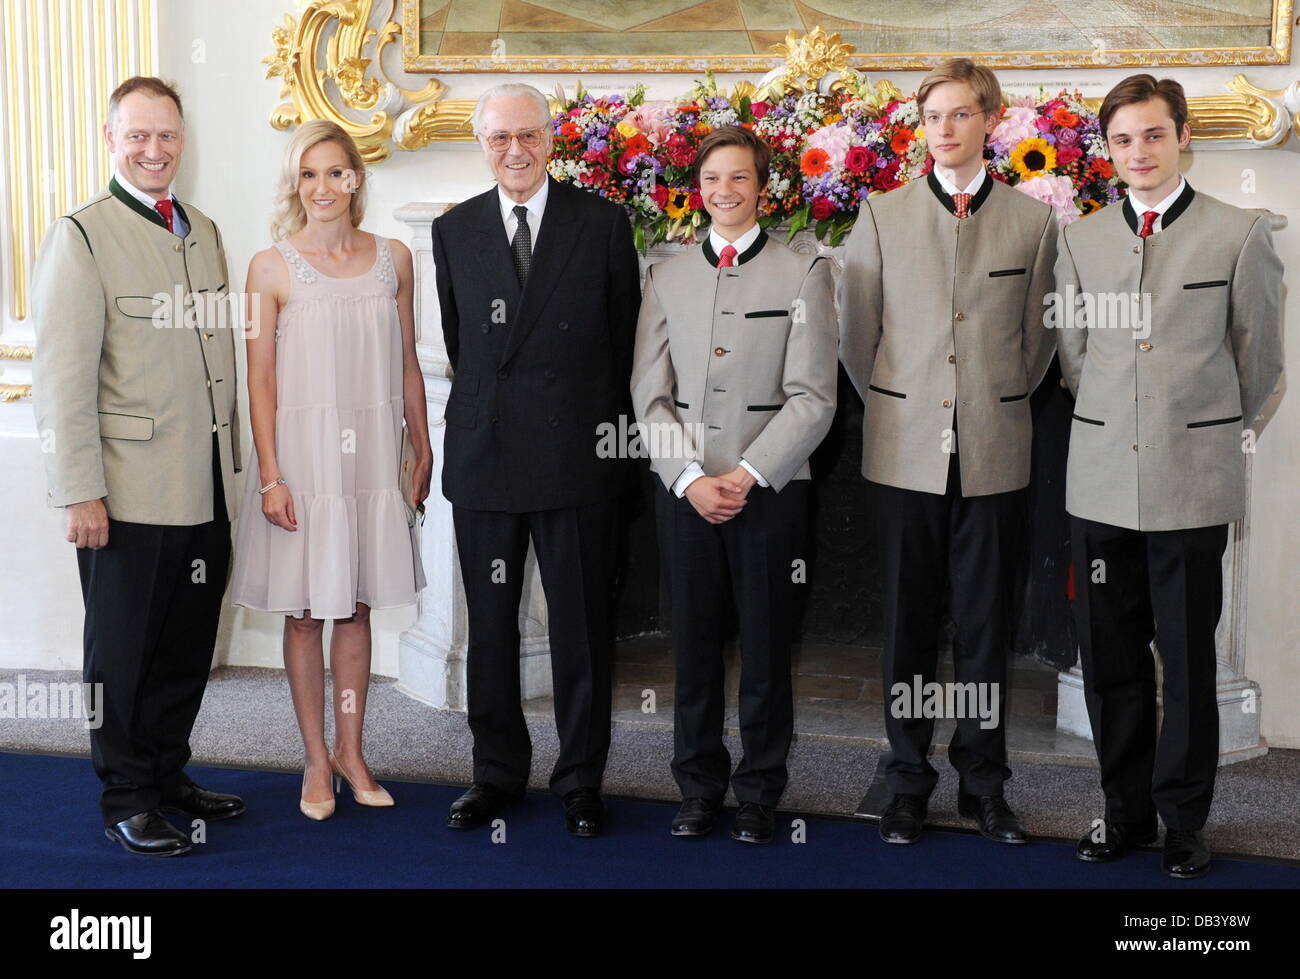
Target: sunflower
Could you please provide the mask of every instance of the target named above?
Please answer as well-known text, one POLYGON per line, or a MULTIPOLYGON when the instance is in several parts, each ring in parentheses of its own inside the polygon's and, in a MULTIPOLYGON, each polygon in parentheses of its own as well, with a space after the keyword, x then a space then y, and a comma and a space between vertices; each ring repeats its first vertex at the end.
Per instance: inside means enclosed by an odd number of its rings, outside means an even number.
POLYGON ((1055 149, 1041 137, 1022 140, 1011 154, 1010 163, 1022 179, 1031 179, 1041 176, 1055 168, 1057 162, 1055 149))
POLYGON ((679 188, 670 188, 668 198, 664 208, 669 218, 675 219, 680 218, 689 213, 691 192, 689 189, 679 188))

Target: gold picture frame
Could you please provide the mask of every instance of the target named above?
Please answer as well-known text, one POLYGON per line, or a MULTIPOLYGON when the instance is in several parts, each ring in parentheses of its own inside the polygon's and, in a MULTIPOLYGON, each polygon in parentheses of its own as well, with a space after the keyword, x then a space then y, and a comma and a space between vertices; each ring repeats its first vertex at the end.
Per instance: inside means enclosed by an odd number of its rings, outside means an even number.
MULTIPOLYGON (((1151 66, 1289 65, 1296 0, 1272 0, 1269 36, 1267 44, 1182 47, 1149 47, 1125 46, 1143 32, 1121 26, 1082 27, 1080 33, 1093 29, 1091 47, 1060 50, 961 50, 872 52, 864 50, 848 24, 823 19, 822 25, 859 47, 849 58, 849 67, 871 71, 925 70, 955 54, 965 54, 993 68, 1115 68, 1151 66)), ((788 29, 749 32, 753 55, 698 52, 681 56, 583 53, 510 54, 509 33, 491 37, 491 31, 456 32, 458 48, 493 42, 496 54, 442 54, 421 50, 421 0, 401 0, 402 54, 404 70, 411 73, 543 72, 596 74, 614 72, 718 72, 763 73, 781 63, 781 56, 770 52, 770 35, 784 35, 788 29)), ((1207 11, 1205 24, 1175 25, 1193 30, 1212 30, 1212 14, 1207 11)), ((604 36, 624 38, 626 31, 585 34, 585 42, 604 36)), ((450 11, 455 0, 448 0, 443 12, 450 11)), ((790 24, 797 34, 806 29, 790 24)), ((970 10, 972 5, 963 2, 961 9, 970 10)), ((520 33, 518 37, 542 37, 520 33)))

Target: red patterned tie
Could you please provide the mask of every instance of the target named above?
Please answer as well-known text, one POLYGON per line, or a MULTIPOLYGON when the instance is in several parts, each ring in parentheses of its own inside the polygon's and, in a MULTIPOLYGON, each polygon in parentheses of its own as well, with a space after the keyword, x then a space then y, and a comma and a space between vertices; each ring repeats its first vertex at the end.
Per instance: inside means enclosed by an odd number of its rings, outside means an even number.
POLYGON ((735 264, 734 260, 738 252, 733 245, 728 244, 722 250, 719 257, 718 267, 731 267, 735 264))
POLYGON ((957 218, 966 218, 969 214, 969 205, 973 195, 966 193, 957 193, 952 195, 955 207, 955 213, 957 218))
POLYGON ((167 230, 174 233, 173 220, 173 202, 170 199, 166 200, 160 200, 155 203, 155 208, 162 216, 166 223, 167 230))
POLYGON ((1143 215, 1143 224, 1138 236, 1144 239, 1153 233, 1153 225, 1159 216, 1159 212, 1153 211, 1146 211, 1143 215))

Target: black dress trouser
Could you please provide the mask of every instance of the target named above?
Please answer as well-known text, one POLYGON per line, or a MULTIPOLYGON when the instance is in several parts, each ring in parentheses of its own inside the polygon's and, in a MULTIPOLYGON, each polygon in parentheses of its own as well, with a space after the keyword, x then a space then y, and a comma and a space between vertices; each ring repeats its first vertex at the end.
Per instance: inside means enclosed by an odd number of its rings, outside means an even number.
POLYGON ((936 681, 938 641, 946 588, 951 587, 950 612, 956 631, 953 647, 955 683, 984 685, 986 702, 991 705, 992 683, 997 683, 997 725, 989 728, 971 709, 958 717, 948 753, 964 791, 977 795, 1001 795, 1003 783, 1010 777, 1005 737, 1011 590, 1026 523, 1025 490, 971 497, 961 495, 959 459, 956 452, 951 454, 945 494, 926 493, 869 482, 871 504, 877 519, 883 574, 885 724, 891 750, 885 769, 890 792, 929 796, 937 782, 937 773, 927 758, 936 720, 906 709, 900 717, 891 707, 897 682, 909 688, 936 681))
POLYGON ((521 705, 519 616, 530 537, 534 548, 546 601, 555 717, 561 748, 549 781, 552 791, 561 796, 576 788, 600 788, 611 738, 612 672, 612 599, 618 503, 612 500, 587 505, 519 513, 453 508, 453 518, 468 611, 467 690, 468 721, 473 739, 473 781, 492 785, 510 794, 523 794, 528 784, 532 748, 521 705))
POLYGON ((1074 604, 1086 698, 1106 801, 1106 818, 1113 822, 1152 824, 1156 812, 1169 829, 1196 830, 1203 828, 1211 805, 1218 762, 1219 724, 1216 685, 1215 632, 1222 608, 1222 562, 1227 540, 1227 524, 1185 530, 1144 532, 1071 517, 1071 533, 1077 597, 1074 604), (1153 639, 1161 658, 1163 714, 1158 733, 1153 639))
POLYGON ((102 549, 78 548, 77 555, 85 611, 83 681, 95 685, 100 725, 90 730, 92 762, 102 784, 101 807, 106 826, 159 806, 163 787, 188 783, 183 767, 190 759, 189 739, 208 679, 231 558, 230 524, 226 512, 217 442, 213 439, 214 519, 198 525, 178 526, 109 521, 109 543, 102 549))
POLYGON ((808 480, 792 480, 780 492, 757 485, 750 490, 744 510, 723 524, 710 524, 697 513, 688 499, 676 497, 658 483, 656 513, 660 554, 669 578, 675 671, 673 774, 684 798, 701 797, 721 803, 730 780, 737 801, 775 806, 787 784, 787 758, 793 734, 793 699, 791 675, 796 559, 807 558, 803 550, 808 504, 808 480), (729 579, 740 627, 739 727, 743 755, 734 772, 723 740, 724 678, 722 622, 729 579))

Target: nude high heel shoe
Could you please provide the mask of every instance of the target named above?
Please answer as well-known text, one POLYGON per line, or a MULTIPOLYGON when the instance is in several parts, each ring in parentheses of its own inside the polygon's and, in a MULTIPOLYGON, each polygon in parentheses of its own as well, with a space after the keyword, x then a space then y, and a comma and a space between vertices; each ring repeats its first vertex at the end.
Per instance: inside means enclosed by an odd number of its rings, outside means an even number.
POLYGON ((393 798, 387 791, 381 787, 375 790, 365 790, 357 788, 331 751, 329 758, 330 766, 337 779, 341 779, 346 782, 353 793, 355 799, 360 805, 375 807, 386 807, 395 805, 393 798))
MULTIPOLYGON (((336 802, 333 797, 326 802, 309 802, 300 797, 300 811, 306 816, 314 820, 324 820, 335 814, 336 802)), ((306 775, 304 771, 303 780, 303 790, 305 793, 306 775)), ((333 787, 334 780, 331 776, 331 786, 333 787)))

